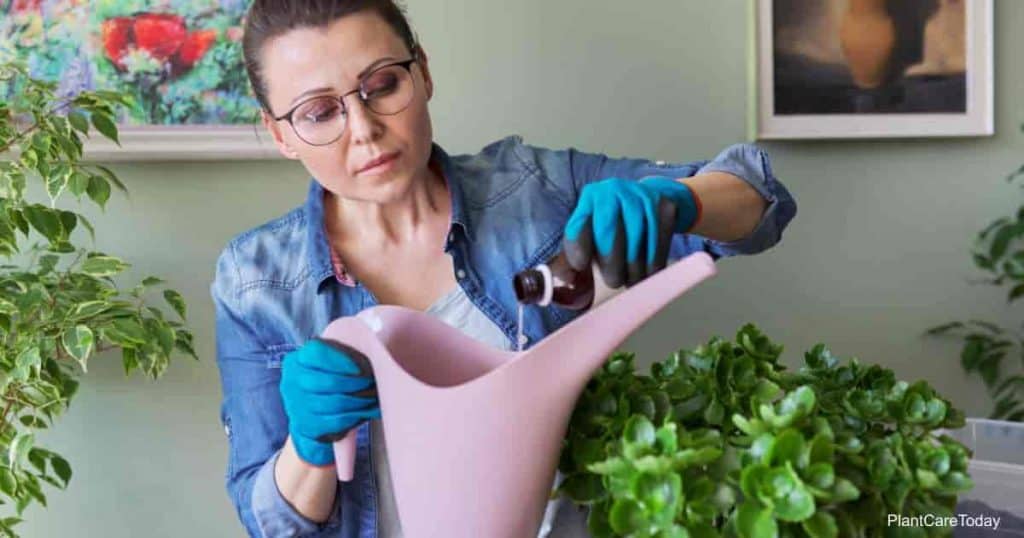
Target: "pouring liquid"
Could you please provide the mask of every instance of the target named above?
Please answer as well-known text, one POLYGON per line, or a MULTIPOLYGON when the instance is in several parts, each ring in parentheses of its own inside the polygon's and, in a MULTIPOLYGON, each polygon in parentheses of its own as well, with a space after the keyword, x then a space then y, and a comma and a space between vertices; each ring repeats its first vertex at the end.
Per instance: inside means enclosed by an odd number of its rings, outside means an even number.
POLYGON ((524 338, 523 331, 523 322, 524 304, 519 302, 518 307, 517 332, 516 346, 517 344, 517 352, 521 352, 523 348, 523 342, 524 338))

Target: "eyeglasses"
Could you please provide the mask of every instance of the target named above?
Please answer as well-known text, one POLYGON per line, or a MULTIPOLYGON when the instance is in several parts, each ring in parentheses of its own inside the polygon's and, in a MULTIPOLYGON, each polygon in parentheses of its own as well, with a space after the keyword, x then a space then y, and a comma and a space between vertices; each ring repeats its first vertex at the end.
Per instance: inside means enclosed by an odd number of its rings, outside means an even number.
POLYGON ((415 85, 410 66, 418 60, 415 53, 411 59, 381 66, 366 74, 361 78, 357 89, 339 96, 320 96, 311 98, 298 104, 285 114, 278 117, 273 117, 274 121, 288 120, 297 136, 308 144, 315 146, 324 146, 332 143, 341 137, 346 127, 348 112, 343 99, 352 94, 357 94, 362 103, 370 110, 379 115, 394 115, 406 109, 411 102, 415 92, 415 85))

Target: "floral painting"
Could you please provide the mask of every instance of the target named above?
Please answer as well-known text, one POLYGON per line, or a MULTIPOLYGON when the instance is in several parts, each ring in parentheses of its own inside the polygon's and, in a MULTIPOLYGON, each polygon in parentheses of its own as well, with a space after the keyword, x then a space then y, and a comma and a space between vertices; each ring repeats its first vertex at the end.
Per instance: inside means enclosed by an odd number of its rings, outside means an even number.
POLYGON ((57 82, 60 94, 70 96, 86 89, 104 89, 130 92, 135 97, 136 106, 119 119, 123 125, 229 125, 250 124, 256 122, 258 105, 250 91, 243 66, 241 41, 243 17, 250 0, 0 0, 0 62, 14 58, 25 61, 34 76, 57 82))

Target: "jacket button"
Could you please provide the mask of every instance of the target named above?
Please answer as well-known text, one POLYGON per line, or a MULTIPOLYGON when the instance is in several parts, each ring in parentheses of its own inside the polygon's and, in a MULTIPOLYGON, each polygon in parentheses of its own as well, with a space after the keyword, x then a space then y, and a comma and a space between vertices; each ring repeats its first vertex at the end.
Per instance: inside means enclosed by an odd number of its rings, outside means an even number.
POLYGON ((519 336, 518 340, 518 344, 522 346, 524 346, 528 343, 529 339, 525 334, 519 336))
POLYGON ((456 273, 456 275, 458 279, 462 279, 465 278, 466 274, 464 270, 460 269, 458 269, 456 273))

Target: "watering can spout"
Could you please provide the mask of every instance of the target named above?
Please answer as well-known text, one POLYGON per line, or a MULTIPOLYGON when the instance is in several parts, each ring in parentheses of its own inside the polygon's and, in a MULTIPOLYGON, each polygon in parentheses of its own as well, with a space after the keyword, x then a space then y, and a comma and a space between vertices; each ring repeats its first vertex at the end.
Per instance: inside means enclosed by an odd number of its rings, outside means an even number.
POLYGON ((698 252, 670 265, 666 268, 596 306, 543 340, 530 350, 536 353, 545 354, 539 348, 556 348, 560 350, 558 354, 570 359, 561 362, 567 370, 558 381, 582 388, 603 364, 611 353, 636 330, 667 305, 701 281, 716 274, 715 264, 709 254, 698 252))

